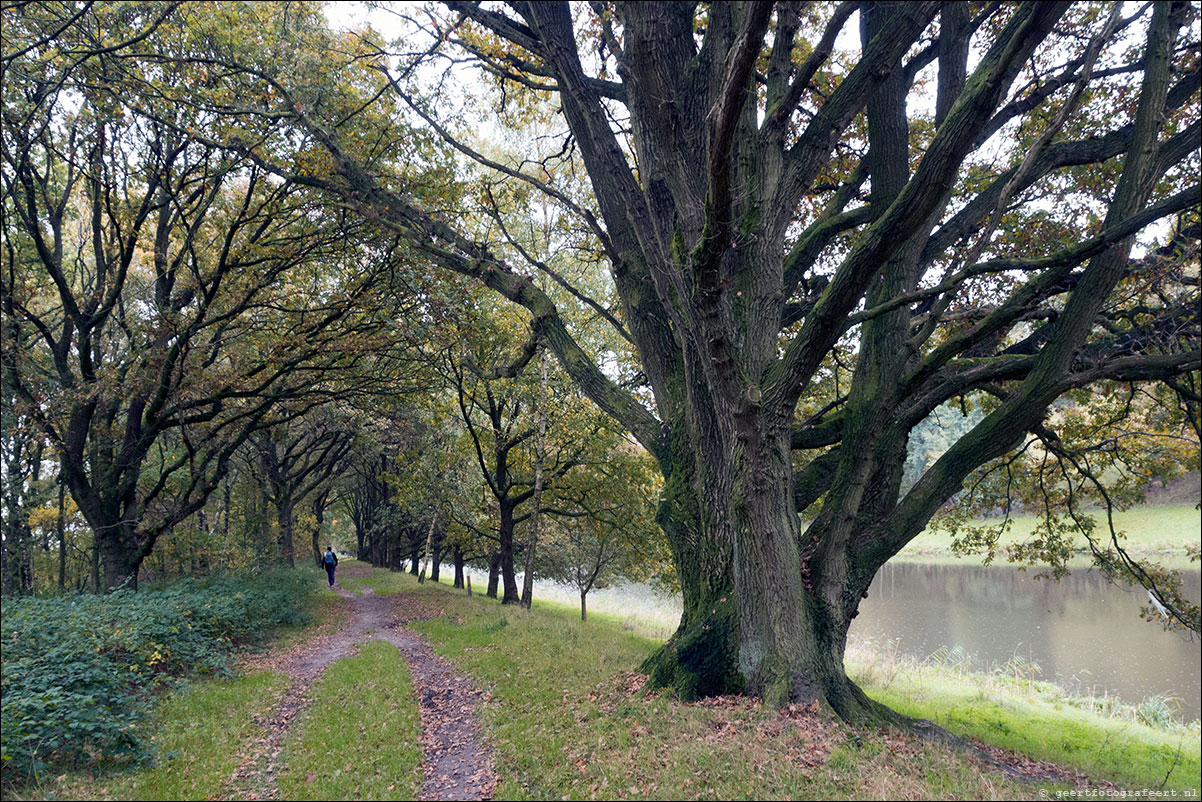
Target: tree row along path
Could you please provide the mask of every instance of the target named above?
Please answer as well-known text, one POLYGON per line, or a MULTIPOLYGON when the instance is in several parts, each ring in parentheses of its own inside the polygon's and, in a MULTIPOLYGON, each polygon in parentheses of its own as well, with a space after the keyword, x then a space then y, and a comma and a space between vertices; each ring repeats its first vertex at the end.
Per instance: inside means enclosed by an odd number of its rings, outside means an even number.
MULTIPOLYGON (((432 619, 442 613, 426 600, 413 594, 376 595, 365 585, 359 597, 337 585, 337 592, 350 604, 351 614, 333 633, 320 635, 292 648, 254 659, 247 668, 272 670, 286 675, 291 682, 279 702, 258 722, 265 732, 244 747, 238 767, 227 780, 222 798, 279 799, 277 777, 285 758, 285 746, 294 721, 314 700, 312 693, 318 679, 334 661, 358 654, 358 645, 374 639, 392 643, 405 657, 419 702, 424 779, 419 800, 490 800, 496 781, 491 753, 482 744, 475 706, 484 696, 469 680, 456 674, 450 665, 432 651, 422 636, 403 625, 410 621, 432 619)), ((372 575, 368 567, 357 565, 340 569, 340 574, 354 579, 372 575)))

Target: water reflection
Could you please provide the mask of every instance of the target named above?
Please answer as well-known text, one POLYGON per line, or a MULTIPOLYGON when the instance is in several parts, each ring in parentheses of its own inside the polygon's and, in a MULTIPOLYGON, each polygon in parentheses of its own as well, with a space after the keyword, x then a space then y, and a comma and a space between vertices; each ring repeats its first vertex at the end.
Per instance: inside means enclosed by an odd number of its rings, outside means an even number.
MULTIPOLYGON (((1157 693, 1179 698, 1184 719, 1198 719, 1202 702, 1199 677, 1202 672, 1202 651, 1198 642, 1137 617, 1147 592, 1113 586, 1095 571, 1075 570, 1059 582, 1037 579, 1010 566, 940 565, 900 562, 887 564, 876 577, 851 631, 853 637, 899 640, 899 651, 922 659, 942 647, 959 647, 975 656, 980 668, 1003 664, 1016 655, 1035 662, 1043 669, 1040 678, 1071 685, 1091 686, 1134 703, 1157 693)), ((1196 600, 1202 593, 1202 574, 1198 571, 1183 572, 1187 595, 1196 600)))

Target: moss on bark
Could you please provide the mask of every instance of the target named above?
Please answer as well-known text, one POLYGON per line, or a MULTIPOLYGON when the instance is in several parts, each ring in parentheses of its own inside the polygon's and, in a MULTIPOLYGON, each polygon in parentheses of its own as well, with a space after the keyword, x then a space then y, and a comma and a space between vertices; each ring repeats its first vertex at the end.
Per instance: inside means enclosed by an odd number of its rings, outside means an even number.
POLYGON ((740 693, 746 688, 738 669, 738 615, 732 591, 722 595, 709 597, 709 606, 702 605, 693 615, 685 614, 677 631, 663 646, 644 662, 641 670, 650 675, 651 687, 672 688, 682 700, 689 701, 712 696, 740 693))

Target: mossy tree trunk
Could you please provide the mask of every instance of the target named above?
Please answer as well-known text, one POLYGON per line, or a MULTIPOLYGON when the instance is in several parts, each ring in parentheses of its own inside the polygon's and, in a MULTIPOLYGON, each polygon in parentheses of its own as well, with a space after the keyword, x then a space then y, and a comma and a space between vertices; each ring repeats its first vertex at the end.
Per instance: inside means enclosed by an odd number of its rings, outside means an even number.
MULTIPOLYGON (((330 151, 340 175, 322 185, 403 233, 429 258, 525 307, 569 376, 659 460, 665 483, 658 516, 673 553, 685 599, 680 628, 645 665, 655 684, 674 687, 685 697, 747 691, 774 703, 822 701, 853 722, 886 723, 903 719, 866 699, 842 668, 848 628, 877 570, 920 531, 972 471, 1016 446, 1063 393, 1099 380, 1147 381, 1197 370, 1196 340, 1163 355, 1138 337, 1118 315, 1097 327, 1105 302, 1128 269, 1132 234, 1197 202, 1193 183, 1149 203, 1158 180, 1197 148, 1196 129, 1166 127, 1166 98, 1180 111, 1196 90, 1196 77, 1169 86, 1174 38, 1187 13, 1182 3, 1152 6, 1136 120, 1099 137, 1064 142, 1049 97, 1019 75, 1050 43, 1058 46, 1068 3, 1013 4, 1000 14, 950 2, 880 2, 827 9, 827 22, 805 21, 789 3, 709 4, 703 16, 691 3, 619 3, 594 19, 617 63, 615 80, 598 79, 583 67, 571 5, 560 2, 513 4, 502 10, 467 2, 456 11, 520 51, 556 84, 563 116, 591 182, 595 207, 576 210, 602 244, 621 305, 619 318, 595 303, 633 347, 654 404, 618 385, 583 348, 554 303, 520 268, 377 182, 322 125, 300 121, 330 151), (1067 234, 1053 246, 1030 240, 1024 226, 1002 218, 1023 204, 1017 193, 1066 175, 1063 168, 1102 164, 1117 156, 1123 164, 1107 219, 1094 241, 1067 234), (999 396, 1000 404, 902 494, 900 476, 909 432, 941 404, 970 392, 999 396), (962 180, 975 150, 1028 111, 1039 140, 1015 148, 1013 163, 974 186, 962 180), (861 46, 853 69, 824 73, 834 88, 819 98, 811 90, 854 8, 860 12, 861 46), (936 114, 910 130, 914 75, 933 62, 936 114), (629 140, 614 135, 611 103, 630 114, 629 140), (984 229, 978 248, 962 265, 954 253, 984 229), (984 276, 1016 276, 1005 288, 975 283, 984 276), (803 536, 797 513, 821 508, 803 536), (991 251, 998 226, 1008 226, 1002 251, 991 251), (967 41, 982 39, 970 72, 967 41)), ((536 187, 570 208, 568 194, 455 143, 489 168, 536 187)), ((1088 24, 1090 49, 1114 43, 1111 22, 1088 24)), ((1091 80, 1088 52, 1068 72, 1082 88, 1091 80)), ((1042 220, 1038 209, 1014 219, 1042 220)))

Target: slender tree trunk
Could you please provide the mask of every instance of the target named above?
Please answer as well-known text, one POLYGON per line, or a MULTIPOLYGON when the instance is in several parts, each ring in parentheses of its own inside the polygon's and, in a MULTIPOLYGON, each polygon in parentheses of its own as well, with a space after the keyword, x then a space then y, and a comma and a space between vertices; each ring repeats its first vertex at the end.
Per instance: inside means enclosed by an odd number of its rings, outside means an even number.
POLYGON ((56 529, 59 545, 59 559, 58 586, 60 593, 65 592, 66 579, 67 551, 65 532, 65 498, 66 488, 64 480, 60 473, 58 485, 58 503, 56 529))
POLYGON ((453 546, 454 573, 454 582, 453 587, 457 589, 464 589, 464 556, 460 546, 453 546))
POLYGON ((437 512, 435 509, 432 513, 431 520, 427 535, 425 547, 426 565, 419 576, 419 583, 423 583, 429 571, 432 554, 433 538, 437 520, 437 512))
POLYGON ((21 526, 24 536, 21 550, 20 569, 21 595, 33 596, 35 592, 35 579, 33 561, 33 556, 35 548, 32 535, 32 531, 27 524, 22 522, 21 526))
POLYGON ((443 551, 441 538, 434 544, 434 551, 431 564, 430 573, 430 580, 437 584, 439 581, 441 560, 443 556, 443 551))
POLYGON ((232 492, 230 475, 227 473, 223 479, 222 521, 221 528, 223 544, 228 544, 229 540, 230 527, 231 499, 232 492))
POLYGON ((490 559, 489 578, 486 596, 494 599, 498 597, 498 585, 501 560, 500 549, 493 551, 490 559))
POLYGON ((502 604, 517 604, 520 600, 515 571, 513 554, 514 536, 513 505, 507 500, 500 503, 500 523, 498 532, 500 543, 499 551, 501 580, 503 589, 502 604))
POLYGON ((208 573, 207 555, 212 543, 212 535, 205 510, 201 508, 197 513, 197 539, 200 545, 194 544, 190 551, 190 571, 194 577, 208 573))
POLYGON ((587 618, 586 601, 587 591, 582 590, 580 593, 581 609, 581 620, 586 622, 587 618))
POLYGON ((534 470, 535 474, 529 535, 525 559, 525 570, 522 594, 520 603, 523 608, 530 609, 532 604, 533 580, 536 547, 540 536, 541 510, 541 497, 543 486, 543 467, 545 458, 547 417, 546 410, 547 376, 547 360, 545 350, 540 359, 539 412, 538 417, 536 450, 534 470))

